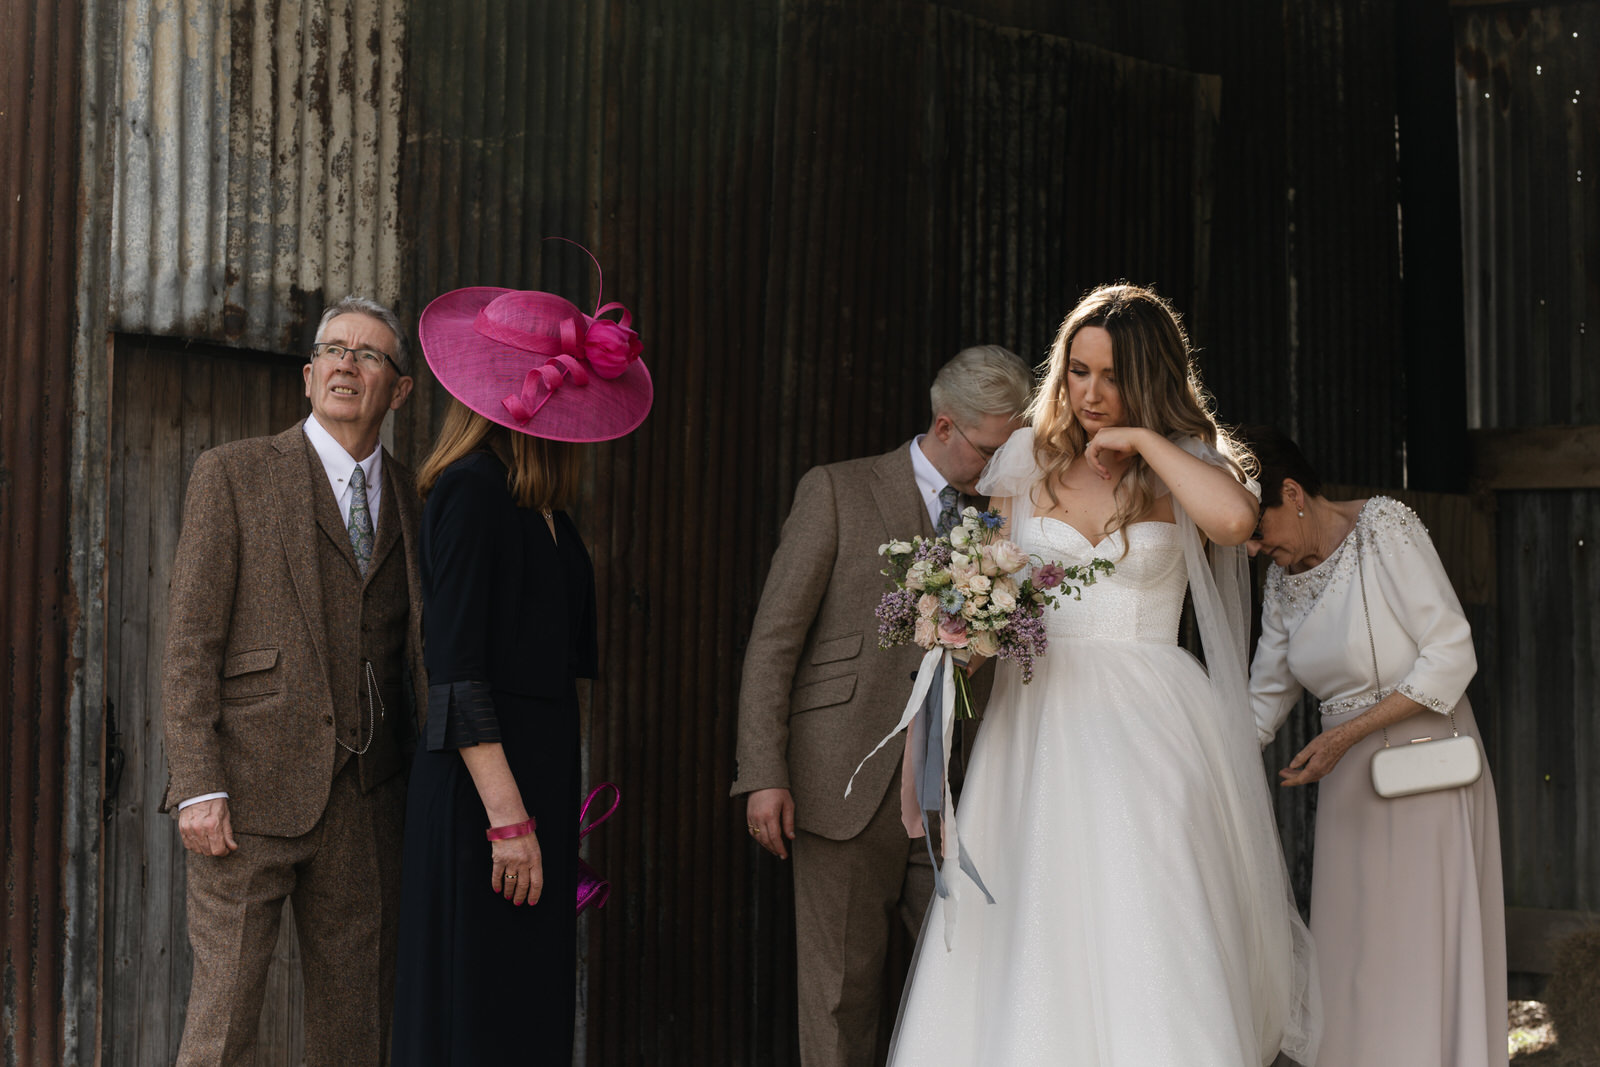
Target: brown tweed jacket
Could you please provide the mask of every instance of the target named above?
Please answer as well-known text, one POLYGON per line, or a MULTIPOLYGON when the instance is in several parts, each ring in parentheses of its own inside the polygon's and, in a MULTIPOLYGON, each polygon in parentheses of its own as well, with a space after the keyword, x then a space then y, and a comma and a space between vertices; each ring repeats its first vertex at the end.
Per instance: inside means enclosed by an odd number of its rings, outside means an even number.
POLYGON ((866 763, 847 799, 844 788, 859 762, 897 722, 911 693, 911 677, 924 653, 915 646, 879 649, 874 611, 887 586, 877 549, 889 539, 933 534, 932 525, 917 489, 908 443, 887 454, 812 468, 800 481, 769 572, 746 651, 741 688, 734 796, 776 786, 792 790, 798 828, 841 841, 858 835, 878 809, 903 755, 903 734, 866 763))
MULTIPOLYGON (((326 517, 339 511, 316 507, 316 492, 333 497, 322 465, 299 423, 278 435, 228 443, 199 456, 190 479, 171 585, 168 638, 163 673, 165 740, 169 777, 162 810, 204 793, 227 791, 234 831, 273 836, 299 836, 314 827, 326 804, 336 764, 335 722, 317 538, 331 538, 355 566, 346 529, 326 517)), ((376 532, 375 559, 398 546, 404 553, 409 593, 407 652, 413 702, 427 691, 421 648, 421 587, 417 557, 419 508, 412 474, 385 451, 381 507, 376 532)), ((370 790, 403 768, 402 747, 414 733, 409 707, 388 716, 360 763, 361 787, 370 790)))

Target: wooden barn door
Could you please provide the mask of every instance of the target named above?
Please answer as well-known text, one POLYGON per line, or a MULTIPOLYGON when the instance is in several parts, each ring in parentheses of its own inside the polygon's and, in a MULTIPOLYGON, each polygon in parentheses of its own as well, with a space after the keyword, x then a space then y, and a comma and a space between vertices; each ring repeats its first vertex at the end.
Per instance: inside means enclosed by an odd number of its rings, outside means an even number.
MULTIPOLYGON (((106 790, 103 1063, 110 1067, 164 1067, 175 1061, 190 987, 191 963, 185 916, 185 856, 172 817, 158 811, 166 779, 160 698, 161 664, 166 635, 168 588, 188 477, 199 452, 227 441, 281 431, 310 410, 303 394, 301 363, 292 359, 167 339, 117 337, 114 349, 108 539, 106 790)), ((257 1063, 265 1067, 303 1062, 301 980, 287 909, 269 980, 257 1063)))

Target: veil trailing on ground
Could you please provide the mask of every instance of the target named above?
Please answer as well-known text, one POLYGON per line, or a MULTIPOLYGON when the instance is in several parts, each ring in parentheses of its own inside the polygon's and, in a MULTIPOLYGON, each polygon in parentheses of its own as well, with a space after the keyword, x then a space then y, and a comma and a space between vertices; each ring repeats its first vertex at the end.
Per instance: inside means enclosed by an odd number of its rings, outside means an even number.
MULTIPOLYGON (((1233 780, 1222 783, 1220 800, 1239 833, 1235 861, 1242 896, 1238 910, 1244 921, 1250 960, 1251 1010, 1260 1049, 1282 1051, 1300 1063, 1314 1062, 1321 1035, 1320 1001, 1311 936, 1300 917, 1290 889, 1248 697, 1249 570, 1243 547, 1209 544, 1180 503, 1173 498, 1174 516, 1182 539, 1189 588, 1214 699, 1215 720, 1205 734, 1217 745, 1233 780)), ((1026 427, 1015 432, 990 461, 978 483, 978 490, 996 500, 1010 498, 1013 529, 1048 502, 1035 500, 1042 474, 1034 455, 1033 429, 1026 427)), ((1174 444, 1205 462, 1237 474, 1237 467, 1216 448, 1196 438, 1173 438, 1174 444)), ((1259 488, 1246 478, 1245 485, 1259 497, 1259 488)))

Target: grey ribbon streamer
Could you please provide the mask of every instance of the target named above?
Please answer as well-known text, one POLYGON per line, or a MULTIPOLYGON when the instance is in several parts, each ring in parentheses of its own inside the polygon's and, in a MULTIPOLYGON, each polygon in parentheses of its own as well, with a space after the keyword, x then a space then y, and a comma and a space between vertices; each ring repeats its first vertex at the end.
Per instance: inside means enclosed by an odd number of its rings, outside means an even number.
MULTIPOLYGON (((918 804, 921 814, 925 843, 933 866, 936 894, 942 898, 948 898, 949 890, 942 877, 941 866, 933 848, 928 812, 942 810, 944 791, 944 752, 943 693, 941 687, 933 686, 929 690, 920 713, 912 724, 912 736, 907 742, 913 746, 913 764, 918 804)), ((984 894, 988 903, 993 904, 994 899, 979 875, 965 848, 965 843, 958 838, 958 866, 984 894)))

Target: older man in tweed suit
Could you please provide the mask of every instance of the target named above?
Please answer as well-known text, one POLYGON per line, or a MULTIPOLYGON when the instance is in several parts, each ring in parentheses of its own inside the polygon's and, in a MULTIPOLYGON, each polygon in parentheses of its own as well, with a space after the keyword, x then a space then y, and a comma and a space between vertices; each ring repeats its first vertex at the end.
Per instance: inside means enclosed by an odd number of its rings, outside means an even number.
POLYGON ((941 369, 931 390, 933 419, 928 432, 884 455, 813 468, 801 479, 774 558, 746 652, 739 708, 738 764, 732 794, 747 794, 747 825, 752 836, 779 859, 794 853, 801 1058, 806 1067, 853 1067, 874 1062, 891 914, 897 909, 914 934, 920 927, 934 884, 925 842, 909 840, 900 819, 900 738, 868 762, 847 799, 845 785, 858 763, 899 719, 922 651, 911 646, 883 652, 876 647, 875 607, 885 588, 877 548, 889 539, 948 528, 988 459, 1018 425, 1029 391, 1029 370, 1018 357, 997 345, 965 349, 941 369))
POLYGON ((351 297, 325 312, 303 377, 313 414, 278 436, 234 442, 201 454, 190 479, 174 572, 163 683, 168 784, 164 810, 175 810, 188 858, 188 923, 196 966, 178 1064, 248 1064, 253 1058, 269 963, 285 899, 292 899, 304 970, 307 1064, 378 1064, 386 1059, 393 984, 404 790, 403 751, 412 737, 415 695, 426 691, 420 644, 421 593, 416 559, 418 508, 412 475, 378 445, 381 423, 411 392, 400 329, 391 311, 369 301, 351 297))

